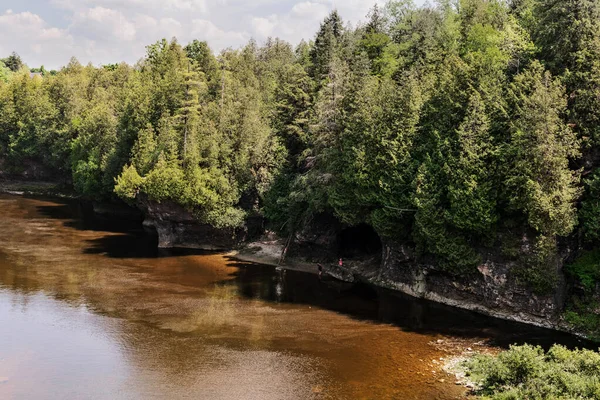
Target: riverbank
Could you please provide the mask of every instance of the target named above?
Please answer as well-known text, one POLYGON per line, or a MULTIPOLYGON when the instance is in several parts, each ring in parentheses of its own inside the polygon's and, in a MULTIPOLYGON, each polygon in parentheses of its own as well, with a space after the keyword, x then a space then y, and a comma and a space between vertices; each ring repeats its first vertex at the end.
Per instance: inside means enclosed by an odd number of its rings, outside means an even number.
POLYGON ((226 253, 226 255, 243 261, 254 263, 267 265, 284 268, 284 269, 316 274, 318 270, 316 263, 312 263, 292 257, 282 257, 285 246, 284 240, 273 236, 264 238, 246 244, 236 249, 226 253))
MULTIPOLYGON (((426 279, 426 273, 421 277, 413 278, 414 284, 409 284, 391 279, 383 273, 381 265, 365 262, 358 262, 350 260, 344 265, 360 281, 376 286, 400 292, 416 298, 423 299, 450 306, 505 320, 513 321, 563 332, 586 338, 585 334, 572 328, 562 317, 554 320, 525 313, 515 313, 499 308, 493 308, 458 297, 444 296, 444 288, 439 286, 437 291, 423 288, 419 281, 426 279)), ((318 274, 317 263, 313 261, 308 261, 301 255, 287 256, 282 260, 282 253, 288 242, 272 233, 267 232, 260 239, 236 246, 234 250, 225 253, 227 256, 248 262, 267 265, 314 274, 318 274)), ((43 196, 47 197, 75 199, 79 198, 71 189, 57 182, 14 181, 0 181, 0 193, 29 196, 43 196)), ((135 218, 141 220, 142 216, 137 213, 129 212, 124 205, 105 204, 86 200, 87 208, 96 214, 111 217, 131 219, 135 218)), ((453 282, 441 282, 443 286, 451 285, 453 282)))
MULTIPOLYGON (((565 320, 552 321, 541 318, 535 318, 530 315, 518 314, 512 314, 488 308, 481 305, 442 296, 436 293, 426 291, 419 293, 412 287, 408 285, 392 281, 381 276, 379 272, 379 266, 369 265, 362 263, 354 263, 350 261, 346 263, 346 268, 360 281, 379 287, 400 292, 407 295, 466 310, 499 319, 517 322, 570 334, 588 340, 584 333, 575 331, 565 320)), ((249 243, 233 251, 227 253, 227 255, 244 261, 280 267, 286 269, 318 274, 317 264, 308 262, 296 257, 285 257, 281 263, 285 243, 283 239, 272 236, 267 238, 249 243)))
POLYGON ((57 198, 77 198, 79 197, 72 187, 59 182, 47 181, 33 181, 13 179, 0 178, 0 193, 18 195, 41 196, 47 196, 57 198))
POLYGON ((572 350, 560 345, 555 345, 548 349, 538 346, 525 344, 520 346, 515 345, 502 352, 473 352, 467 356, 453 358, 445 364, 444 369, 447 373, 455 374, 458 384, 464 385, 471 389, 473 395, 481 395, 490 400, 515 399, 568 399, 597 400, 600 396, 600 384, 598 380, 598 371, 600 367, 600 354, 597 350, 581 349, 572 350))
MULTIPOLYGON (((129 230, 117 226, 119 219, 102 219, 104 224, 97 224, 93 218, 81 218, 79 202, 19 196, 3 196, 0 218, 7 227, 0 233, 0 288, 12 288, 19 293, 26 288, 59 294, 51 307, 58 307, 66 299, 95 312, 154 327, 176 336, 211 337, 214 342, 237 346, 247 340, 249 348, 271 349, 275 352, 297 352, 328 361, 334 359, 330 380, 349 385, 349 391, 379 398, 458 399, 464 388, 462 383, 444 370, 445 363, 455 357, 478 352, 494 352, 513 343, 549 341, 578 346, 573 337, 491 318, 404 295, 399 292, 361 284, 348 287, 314 277, 317 267, 309 262, 287 258, 284 263, 285 272, 262 264, 277 265, 284 242, 271 235, 230 253, 174 252, 160 255, 156 253, 154 239, 133 224, 129 230), (451 391, 455 392, 455 397, 439 397, 451 391), (364 381, 367 372, 372 374, 370 383, 364 381), (372 395, 373 386, 381 396, 372 395), (415 391, 424 395, 407 396, 415 391), (243 259, 257 264, 237 262, 243 259)), ((329 394, 341 389, 329 383, 317 382, 310 389, 329 394)), ((0 376, 13 376, 0 369, 0 376)))

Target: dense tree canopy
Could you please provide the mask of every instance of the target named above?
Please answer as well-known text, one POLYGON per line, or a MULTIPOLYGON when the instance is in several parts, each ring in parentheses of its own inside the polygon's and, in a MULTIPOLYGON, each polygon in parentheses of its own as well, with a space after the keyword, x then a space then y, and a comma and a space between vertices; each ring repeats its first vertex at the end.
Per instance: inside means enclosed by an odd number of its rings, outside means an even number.
POLYGON ((600 86, 600 6, 593 0, 457 0, 416 7, 410 0, 392 0, 383 8, 375 7, 360 26, 350 28, 336 11, 325 18, 313 40, 295 47, 276 38, 214 55, 206 42, 195 40, 185 46, 167 39, 148 46, 146 56, 135 65, 82 66, 75 59, 56 73, 32 79, 16 53, 0 62, 0 157, 5 167, 16 173, 34 162, 62 176, 69 175, 77 191, 93 198, 117 196, 132 203, 144 199, 176 202, 193 212, 200 221, 221 227, 242 225, 249 214, 265 215, 272 227, 292 233, 318 213, 328 213, 347 225, 368 223, 385 239, 411 242, 423 256, 434 256, 449 273, 469 273, 478 265, 480 248, 494 245, 499 236, 513 235, 517 243, 525 235, 545 261, 557 254, 561 238, 572 236, 581 228, 582 245, 594 247, 600 222, 599 190, 600 86))

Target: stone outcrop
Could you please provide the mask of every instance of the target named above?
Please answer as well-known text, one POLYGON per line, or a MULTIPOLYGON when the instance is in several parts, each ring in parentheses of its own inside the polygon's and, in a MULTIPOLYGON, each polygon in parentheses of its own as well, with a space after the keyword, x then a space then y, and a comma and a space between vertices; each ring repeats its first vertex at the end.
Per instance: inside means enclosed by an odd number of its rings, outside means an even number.
POLYGON ((216 228, 207 224, 202 224, 188 211, 176 203, 166 202, 161 203, 150 201, 146 198, 140 198, 137 203, 144 215, 143 225, 145 229, 158 235, 158 248, 191 248, 205 250, 228 250, 238 246, 249 238, 256 221, 250 221, 245 228, 216 228))
POLYGON ((15 181, 16 180, 39 182, 55 182, 70 183, 70 173, 66 176, 57 171, 54 171, 45 166, 41 163, 32 159, 25 159, 17 166, 13 165, 9 166, 5 159, 0 158, 0 179, 11 180, 15 181))
MULTIPOLYGON (((514 257, 506 256, 494 249, 480 249, 482 263, 468 276, 458 276, 445 271, 437 265, 435 259, 417 256, 413 247, 409 244, 387 241, 382 246, 382 257, 365 256, 358 259, 344 259, 344 268, 347 273, 340 274, 340 270, 329 274, 329 266, 323 272, 345 281, 347 276, 353 276, 361 280, 417 297, 499 318, 521 322, 543 327, 563 330, 564 324, 561 319, 567 294, 567 286, 562 269, 569 252, 566 248, 548 267, 555 270, 558 280, 552 293, 541 295, 519 281, 516 272, 520 267, 514 257)), ((340 245, 335 233, 331 231, 331 224, 327 229, 321 230, 317 223, 312 226, 320 229, 316 232, 305 231, 298 235, 297 246, 293 257, 312 262, 322 262, 324 266, 336 265, 335 247, 340 245), (312 251, 302 253, 306 248, 312 251)), ((518 252, 522 257, 530 252, 530 241, 524 232, 518 252)))
POLYGON ((347 268, 341 267, 331 264, 329 265, 323 265, 323 273, 338 280, 345 282, 351 283, 355 282, 356 279, 353 272, 347 268))
MULTIPOLYGON (((559 282, 553 294, 541 295, 520 284, 512 271, 516 267, 515 263, 489 253, 474 273, 467 277, 457 276, 442 271, 435 266, 418 263, 412 255, 411 249, 404 245, 385 243, 381 268, 376 283, 382 286, 401 291, 410 295, 504 319, 517 321, 550 328, 560 328, 560 315, 563 308, 566 287, 564 281, 559 282)), ((556 259, 555 269, 561 267, 561 261, 556 259)))

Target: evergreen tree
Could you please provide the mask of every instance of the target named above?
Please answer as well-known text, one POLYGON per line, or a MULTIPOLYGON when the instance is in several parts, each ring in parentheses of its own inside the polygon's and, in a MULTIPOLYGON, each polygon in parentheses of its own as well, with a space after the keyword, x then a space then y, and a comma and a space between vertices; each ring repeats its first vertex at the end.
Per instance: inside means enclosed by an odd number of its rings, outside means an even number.
POLYGON ((311 77, 318 82, 324 79, 329 73, 329 68, 334 56, 338 50, 340 44, 340 40, 344 32, 344 27, 340 16, 337 11, 333 11, 322 23, 315 39, 314 44, 310 51, 311 63, 311 77))
POLYGON ((369 224, 385 239, 415 245, 422 260, 455 274, 473 273, 483 250, 496 240, 533 238, 520 275, 531 285, 538 285, 558 256, 558 238, 573 235, 579 218, 586 247, 595 245, 600 224, 598 143, 600 132, 600 5, 593 0, 442 0, 433 5, 415 5, 411 0, 392 0, 382 9, 375 5, 364 24, 353 30, 335 11, 326 17, 312 42, 302 42, 295 48, 276 37, 259 46, 254 40, 238 50, 226 49, 216 59, 207 43, 195 40, 183 47, 175 40, 162 40, 147 47, 147 55, 135 65, 82 66, 75 58, 57 73, 45 73, 43 79, 31 79, 16 53, 0 64, 0 157, 3 166, 17 173, 34 164, 72 180, 75 190, 93 199, 116 196, 134 204, 140 199, 175 203, 193 213, 200 222, 220 227, 242 226, 247 215, 266 215, 273 228, 294 234, 316 215, 324 212, 345 225, 369 224), (580 177, 582 166, 587 177, 579 215, 577 207, 582 188, 580 177))
POLYGON ((11 55, 6 58, 2 60, 6 67, 10 69, 13 72, 17 72, 21 70, 25 65, 21 58, 16 52, 12 52, 11 55))
POLYGON ((490 124, 483 101, 478 92, 474 92, 471 96, 465 118, 456 131, 457 139, 456 149, 447 166, 449 208, 447 212, 447 218, 455 227, 464 231, 485 235, 492 233, 492 226, 497 221, 496 206, 496 194, 493 186, 494 180, 494 159, 495 153, 490 132, 490 124))
POLYGON ((578 186, 579 174, 569 169, 569 160, 579 156, 578 143, 573 132, 561 117, 565 114, 567 104, 563 86, 544 69, 540 63, 534 62, 528 70, 517 76, 510 90, 514 108, 514 119, 511 125, 511 138, 505 149, 505 158, 508 162, 506 174, 506 195, 513 209, 522 211, 526 216, 529 225, 540 234, 547 237, 566 236, 572 232, 577 222, 576 203, 580 193, 578 186))
POLYGON ((358 47, 363 50, 367 55, 371 63, 372 71, 375 75, 381 75, 389 71, 389 64, 394 62, 389 59, 389 51, 388 47, 392 42, 391 38, 386 32, 387 20, 376 4, 371 11, 369 17, 369 21, 365 27, 358 47))
POLYGON ((568 1, 546 0, 539 0, 535 9, 536 23, 533 36, 536 43, 540 48, 541 57, 555 75, 563 75, 569 97, 570 118, 574 124, 576 130, 580 137, 592 140, 595 144, 600 138, 600 3, 593 0, 572 0, 568 1))
POLYGON ((6 66, 2 60, 0 60, 0 83, 3 82, 7 82, 11 73, 10 69, 6 66))

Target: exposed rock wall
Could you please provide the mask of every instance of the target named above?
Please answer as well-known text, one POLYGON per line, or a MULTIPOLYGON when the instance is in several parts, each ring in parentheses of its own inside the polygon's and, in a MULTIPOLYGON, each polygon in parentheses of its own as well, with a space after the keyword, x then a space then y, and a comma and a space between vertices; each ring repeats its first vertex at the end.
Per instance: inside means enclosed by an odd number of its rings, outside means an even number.
MULTIPOLYGON (((385 243, 383 251, 383 258, 376 284, 398 290, 413 296, 483 313, 492 316, 552 328, 560 328, 560 315, 563 309, 566 287, 564 279, 560 279, 554 292, 547 295, 539 295, 519 283, 511 271, 516 267, 515 263, 493 255, 487 255, 475 273, 468 277, 458 277, 439 270, 435 265, 427 265, 416 262, 411 247, 394 243, 385 243)), ((556 259, 553 268, 560 269, 562 265, 561 260, 556 259)))
POLYGON ((159 203, 150 201, 146 198, 139 198, 138 205, 144 214, 143 226, 148 230, 154 232, 158 235, 158 248, 192 248, 206 250, 228 250, 237 246, 249 238, 257 221, 249 221, 248 227, 240 228, 227 228, 219 229, 206 224, 200 224, 192 214, 179 205, 171 202, 165 202, 159 203))

